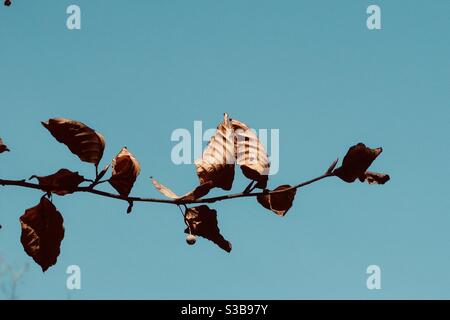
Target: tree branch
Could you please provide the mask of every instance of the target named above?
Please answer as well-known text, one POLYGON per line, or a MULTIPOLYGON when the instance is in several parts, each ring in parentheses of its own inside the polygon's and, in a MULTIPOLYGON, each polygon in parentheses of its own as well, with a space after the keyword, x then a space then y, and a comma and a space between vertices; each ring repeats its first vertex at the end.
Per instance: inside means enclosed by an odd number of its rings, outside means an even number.
MULTIPOLYGON (((221 235, 217 219, 217 211, 210 209, 207 205, 193 206, 197 204, 206 204, 241 198, 255 198, 260 205, 279 216, 285 216, 292 206, 297 190, 331 176, 335 176, 348 183, 356 181, 366 181, 370 184, 384 184, 390 179, 389 175, 367 171, 372 163, 382 151, 382 147, 372 149, 361 143, 351 146, 340 165, 336 170, 337 158, 322 175, 295 185, 282 185, 272 190, 267 190, 268 177, 264 174, 270 167, 269 158, 255 133, 250 130, 247 125, 224 114, 224 119, 209 142, 199 163, 196 160, 196 171, 201 183, 192 191, 180 197, 153 178, 153 186, 168 199, 129 196, 140 173, 141 167, 137 158, 124 146, 114 159, 100 171, 98 166, 102 159, 105 147, 105 139, 100 133, 80 122, 63 118, 54 118, 41 123, 58 142, 65 144, 71 152, 82 161, 95 165, 95 178, 87 179, 76 172, 63 168, 48 176, 32 176, 29 180, 14 180, 0 179, 0 186, 12 186, 39 190, 44 193, 37 205, 26 210, 20 218, 22 231, 20 239, 26 253, 38 263, 44 272, 56 263, 64 235, 63 217, 52 202, 53 194, 61 196, 74 193, 89 193, 102 197, 115 199, 126 202, 128 206, 126 212, 131 213, 135 202, 163 203, 177 206, 180 210, 187 228, 186 244, 193 245, 197 236, 208 239, 227 252, 232 250, 231 243, 221 235), (252 181, 241 193, 206 197, 211 188, 232 189, 235 164, 240 166, 245 177, 252 181), (100 190, 100 184, 110 183, 115 193, 100 190), (103 179, 111 166, 112 172, 109 179, 103 179), (31 178, 36 178, 39 182, 29 182, 31 178), (255 150, 258 154, 254 154, 247 150, 255 150)), ((0 138, 0 154, 9 150, 0 138)))
MULTIPOLYGON (((326 173, 313 179, 300 183, 288 189, 275 191, 266 191, 254 193, 239 193, 192 200, 178 200, 154 198, 138 197, 128 196, 127 198, 120 195, 107 192, 89 187, 79 187, 75 189, 75 192, 82 192, 94 194, 99 196, 121 200, 129 203, 138 202, 161 203, 177 205, 192 204, 211 203, 239 198, 256 197, 260 195, 276 194, 281 193, 288 192, 289 190, 298 189, 328 177, 333 176, 331 173, 326 173)), ((40 190, 46 192, 36 183, 31 183, 24 180, 12 180, 0 179, 0 186, 15 186, 25 188, 40 190)))

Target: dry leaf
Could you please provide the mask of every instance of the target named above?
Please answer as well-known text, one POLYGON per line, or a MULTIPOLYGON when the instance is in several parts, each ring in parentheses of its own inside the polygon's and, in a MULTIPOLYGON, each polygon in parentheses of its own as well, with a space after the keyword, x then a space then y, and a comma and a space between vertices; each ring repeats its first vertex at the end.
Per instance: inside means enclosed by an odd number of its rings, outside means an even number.
POLYGON ((235 163, 234 144, 234 132, 227 114, 224 114, 224 121, 218 126, 214 136, 212 137, 203 153, 202 157, 196 160, 195 163, 198 177, 200 181, 200 185, 210 182, 212 183, 213 187, 218 187, 227 190, 231 189, 234 178, 234 167, 235 163))
POLYGON ((360 179, 361 182, 367 181, 370 184, 384 184, 388 181, 390 180, 390 176, 387 174, 372 172, 367 171, 366 173, 365 171, 365 179, 363 180, 360 179))
POLYGON ((43 191, 47 192, 51 192, 61 196, 75 192, 78 186, 85 180, 83 176, 79 175, 78 172, 73 172, 67 169, 61 169, 54 174, 47 176, 33 176, 30 178, 37 178, 39 182, 39 186, 43 191))
POLYGON ((55 265, 60 252, 60 244, 64 237, 63 218, 60 213, 50 201, 46 198, 42 197, 39 204, 32 208, 26 210, 24 214, 20 217, 20 221, 22 230, 21 239, 22 244, 26 253, 33 258, 35 262, 39 264, 44 272, 51 266, 55 265))
POLYGON ((138 162, 134 156, 124 147, 112 162, 112 170, 113 170, 111 178, 109 179, 109 183, 118 191, 121 196, 127 197, 131 191, 136 179, 140 172, 140 166, 138 162))
POLYGON ((356 179, 365 180, 365 173, 372 163, 378 156, 382 152, 382 148, 371 149, 371 148, 366 147, 363 143, 359 143, 351 147, 344 158, 342 164, 342 166, 334 170, 333 174, 337 176, 343 180, 350 183, 355 181, 356 179))
POLYGON ((231 252, 232 248, 231 243, 224 239, 224 237, 220 234, 220 230, 218 226, 217 215, 216 210, 211 210, 206 204, 201 206, 194 207, 192 208, 188 208, 185 213, 185 219, 189 227, 185 231, 185 233, 203 237, 213 242, 219 246, 219 247, 228 252, 231 252))
POLYGON ((7 152, 9 152, 10 151, 6 145, 4 144, 2 139, 0 137, 0 153, 7 152))
POLYGON ((280 191, 289 189, 289 191, 271 194, 269 193, 257 196, 258 202, 265 208, 272 211, 280 216, 284 216, 292 206, 296 193, 296 189, 290 189, 291 187, 290 185, 281 185, 272 191, 280 191))
POLYGON ((152 176, 152 182, 156 189, 162 194, 171 199, 179 201, 193 201, 198 199, 208 194, 213 187, 211 181, 205 183, 197 187, 193 190, 189 192, 182 196, 179 196, 172 191, 172 190, 165 186, 161 184, 155 179, 152 176))
POLYGON ((243 173, 248 179, 257 181, 256 188, 265 189, 267 185, 269 171, 270 169, 270 164, 266 150, 254 132, 245 124, 233 118, 231 122, 235 133, 235 155, 237 160, 237 164, 240 166, 243 173))
POLYGON ((103 155, 105 144, 103 136, 87 126, 80 122, 62 118, 49 119, 49 122, 42 122, 42 125, 50 131, 57 141, 66 145, 70 151, 79 157, 82 161, 98 165, 103 155))
POLYGON ((161 193, 167 197, 173 199, 177 199, 180 197, 176 194, 175 194, 172 190, 165 186, 159 183, 157 180, 152 177, 151 177, 154 187, 161 193))

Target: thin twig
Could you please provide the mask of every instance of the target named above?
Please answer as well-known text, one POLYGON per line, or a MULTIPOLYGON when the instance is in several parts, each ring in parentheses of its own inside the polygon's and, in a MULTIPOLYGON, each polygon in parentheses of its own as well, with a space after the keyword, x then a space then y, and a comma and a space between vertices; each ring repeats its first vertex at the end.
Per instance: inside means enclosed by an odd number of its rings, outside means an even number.
MULTIPOLYGON (((84 192, 106 197, 125 201, 129 203, 138 202, 163 203, 177 205, 195 204, 206 203, 211 203, 239 198, 254 197, 261 195, 275 194, 282 193, 295 189, 298 189, 328 177, 333 176, 333 174, 328 172, 320 176, 298 184, 288 189, 273 191, 266 191, 254 193, 239 193, 219 196, 192 200, 178 200, 154 198, 138 197, 129 196, 125 197, 120 195, 107 192, 89 187, 77 187, 74 192, 84 192)), ((0 185, 5 186, 15 186, 33 189, 42 190, 39 184, 27 182, 23 180, 10 180, 0 179, 0 185)))

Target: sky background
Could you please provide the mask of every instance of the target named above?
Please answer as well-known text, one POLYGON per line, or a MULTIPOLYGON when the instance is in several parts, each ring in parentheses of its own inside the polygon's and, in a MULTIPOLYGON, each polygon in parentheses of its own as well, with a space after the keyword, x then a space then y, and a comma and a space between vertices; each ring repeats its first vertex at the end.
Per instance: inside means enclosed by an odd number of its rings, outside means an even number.
MULTIPOLYGON (((103 166, 126 145, 142 164, 142 171, 133 191, 133 195, 158 196, 148 177, 154 176, 180 194, 191 190, 197 182, 194 165, 175 166, 171 161, 171 132, 179 127, 192 131, 195 119, 203 121, 204 128, 215 128, 225 112, 255 128, 280 129, 280 171, 268 181, 271 188, 287 183, 294 184, 321 174, 337 156, 342 158, 350 146, 361 141, 372 147, 382 146, 384 151, 371 168, 391 175, 391 181, 382 187, 329 179, 300 190, 292 209, 283 219, 260 206, 254 199, 241 199, 214 204, 222 233, 234 246, 230 255, 202 238, 192 247, 185 244, 184 223, 176 206, 136 203, 132 214, 126 215, 126 203, 87 194, 55 197, 54 202, 64 216, 66 232, 57 265, 44 273, 21 248, 19 219, 24 210, 37 204, 42 192, 11 187, 0 187, 0 255, 15 268, 30 264, 16 292, 21 299, 365 299, 450 298, 449 126, 450 116, 450 0, 423 1, 335 1, 197 0, 193 1, 45 0, 35 1, 15 0, 11 8, 0 6, 0 135, 12 151, 0 156, 0 177, 14 179, 53 173, 64 167, 92 177, 93 166, 79 161, 65 146, 56 142, 39 122, 54 117, 66 117, 84 122, 104 135, 107 143, 103 166), (69 31, 66 27, 66 7, 76 2, 82 9, 82 31, 69 31), (366 7, 372 3, 381 6, 383 30, 371 31, 366 28, 366 7), (75 263, 82 270, 82 291, 66 290, 66 268, 75 263), (366 289, 366 268, 373 264, 381 266, 381 290, 366 289)), ((248 183, 237 169, 233 191, 242 191, 248 183)))

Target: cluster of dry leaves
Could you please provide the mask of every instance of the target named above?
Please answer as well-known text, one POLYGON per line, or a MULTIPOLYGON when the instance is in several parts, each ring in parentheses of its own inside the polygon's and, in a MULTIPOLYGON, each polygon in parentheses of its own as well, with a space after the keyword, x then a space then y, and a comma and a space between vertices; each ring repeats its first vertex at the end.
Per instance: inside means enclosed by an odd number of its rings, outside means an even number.
MULTIPOLYGON (((197 235, 213 242, 225 251, 230 252, 232 248, 231 243, 222 236, 218 225, 217 212, 206 205, 187 207, 195 202, 214 202, 204 198, 213 187, 228 190, 232 188, 236 166, 240 167, 243 175, 251 181, 243 192, 229 197, 233 198, 253 196, 265 208, 283 217, 292 206, 297 190, 302 184, 295 186, 283 185, 271 190, 267 189, 270 165, 267 153, 255 133, 245 123, 230 118, 226 114, 204 151, 201 158, 195 161, 196 172, 199 179, 199 185, 185 195, 179 196, 152 177, 152 183, 157 190, 171 200, 173 204, 184 207, 184 221, 186 225, 187 244, 195 244, 197 235)), ((37 180, 36 187, 45 192, 37 205, 26 210, 20 218, 22 230, 21 241, 25 251, 45 271, 56 262, 60 252, 60 244, 64 237, 63 217, 52 202, 52 194, 63 196, 76 192, 91 192, 97 194, 95 187, 107 181, 118 193, 111 196, 130 202, 127 213, 130 213, 134 202, 144 198, 128 197, 140 172, 140 164, 134 155, 124 147, 111 162, 99 171, 98 169, 105 147, 105 140, 102 135, 81 122, 60 118, 54 118, 42 123, 55 139, 64 145, 82 161, 94 164, 96 171, 95 179, 87 179, 78 173, 64 168, 49 176, 31 176, 37 180), (108 179, 102 180, 110 168, 112 173, 108 179)), ((349 149, 339 168, 335 160, 325 174, 313 181, 332 176, 336 176, 349 183, 358 180, 372 184, 383 184, 389 180, 389 175, 367 171, 369 167, 382 151, 381 148, 371 149, 360 143, 349 149)), ((0 138, 0 153, 10 151, 0 138)), ((30 183, 15 182, 14 185, 30 187, 30 183)), ((1 184, 8 185, 8 180, 1 180, 1 184)), ((225 196, 214 201, 225 200, 225 196)), ((108 195, 102 191, 101 195, 108 195)))

